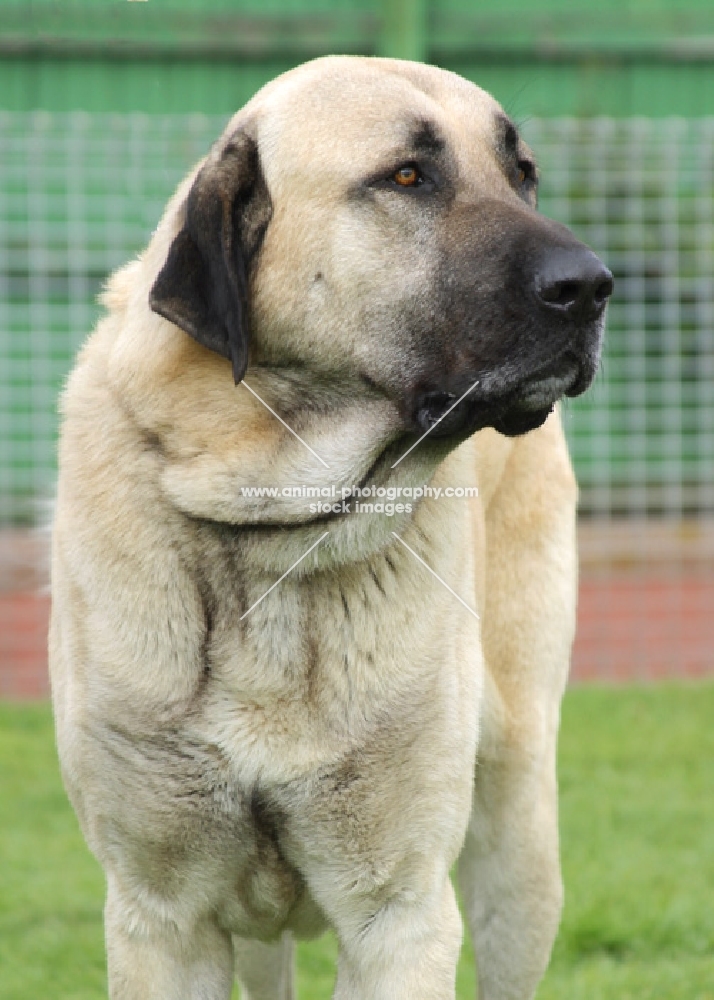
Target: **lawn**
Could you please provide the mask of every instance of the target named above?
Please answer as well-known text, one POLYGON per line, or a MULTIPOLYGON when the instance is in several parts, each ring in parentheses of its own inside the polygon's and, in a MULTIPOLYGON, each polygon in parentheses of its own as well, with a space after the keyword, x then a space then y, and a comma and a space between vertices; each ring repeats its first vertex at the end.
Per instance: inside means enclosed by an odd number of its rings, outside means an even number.
MULTIPOLYGON (((560 756, 562 850, 567 897, 565 915, 550 969, 537 996, 542 1000, 714 1000, 714 684, 606 689, 582 687, 569 692, 564 706, 560 756)), ((100 870, 86 850, 60 784, 54 750, 50 714, 46 705, 0 705, 0 1000, 97 1000, 105 996, 101 917, 103 882, 100 870)), ((300 1000, 329 1000, 333 974, 334 943, 328 938, 299 948, 300 1000)), ((474 998, 473 961, 466 949, 459 970, 459 998, 474 998)))

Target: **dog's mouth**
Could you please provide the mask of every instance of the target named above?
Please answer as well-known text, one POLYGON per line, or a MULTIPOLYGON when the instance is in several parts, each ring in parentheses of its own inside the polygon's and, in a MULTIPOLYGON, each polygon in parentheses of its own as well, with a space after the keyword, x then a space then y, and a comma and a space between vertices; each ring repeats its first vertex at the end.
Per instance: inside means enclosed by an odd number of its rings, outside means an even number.
MULTIPOLYGON (((375 515, 393 498, 387 491, 396 487, 414 489, 413 478, 422 485, 430 476, 430 469, 434 468, 455 448, 479 429, 491 427, 508 436, 522 435, 542 425, 558 400, 565 396, 576 396, 587 389, 593 377, 596 360, 591 364, 569 350, 547 363, 538 365, 526 376, 496 370, 457 386, 460 391, 431 390, 421 393, 411 419, 402 415, 402 428, 394 427, 394 433, 354 483, 349 494, 340 485, 341 503, 328 503, 306 522, 312 525, 342 521, 373 506, 375 515)), ((380 391, 378 385, 365 376, 364 380, 372 390, 380 391)), ((420 503, 410 491, 408 504, 412 508, 420 503)))
POLYGON ((496 430, 508 436, 515 436, 525 433, 542 425, 552 411, 557 401, 566 396, 576 396, 588 386, 588 379, 581 389, 579 385, 583 380, 580 367, 572 355, 562 361, 556 370, 530 380, 508 400, 505 406, 495 417, 493 424, 496 430))
POLYGON ((586 372, 575 354, 569 351, 523 378, 498 382, 492 375, 477 379, 461 392, 427 391, 420 396, 414 414, 415 429, 430 436, 466 438, 479 429, 489 426, 509 436, 521 435, 540 426, 552 411, 556 402, 564 396, 577 396, 589 386, 593 376, 586 372))

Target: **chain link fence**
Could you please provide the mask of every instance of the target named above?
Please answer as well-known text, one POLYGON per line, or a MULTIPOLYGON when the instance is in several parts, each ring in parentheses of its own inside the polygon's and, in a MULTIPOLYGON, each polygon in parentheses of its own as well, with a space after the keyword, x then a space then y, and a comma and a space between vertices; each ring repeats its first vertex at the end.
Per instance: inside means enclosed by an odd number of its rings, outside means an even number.
POLYGON ((714 120, 597 119, 592 121, 563 120, 532 122, 528 131, 544 167, 543 211, 570 226, 604 258, 616 276, 616 290, 608 320, 608 335, 602 374, 591 393, 573 405, 566 420, 583 494, 583 509, 590 514, 679 517, 714 512, 714 120))
POLYGON ((588 394, 564 406, 564 420, 581 488, 581 582, 578 636, 574 661, 576 676, 604 679, 699 675, 714 672, 714 425, 714 119, 534 120, 526 129, 543 166, 543 211, 569 225, 605 259, 617 278, 601 374, 588 394))
MULTIPOLYGON (((564 421, 581 487, 581 549, 583 557, 579 639, 574 663, 579 677, 612 678, 699 674, 714 671, 714 442, 714 119, 552 119, 528 121, 522 128, 538 155, 542 172, 541 210, 567 224, 600 254, 615 274, 616 290, 609 314, 607 345, 600 375, 586 397, 563 404, 564 421)), ((0 112, 0 530, 0 695, 46 691, 43 647, 47 599, 39 591, 43 545, 28 529, 46 519, 55 473, 56 399, 74 354, 100 314, 94 300, 108 273, 143 247, 177 181, 218 135, 225 120, 206 116, 103 115, 0 112)))
POLYGON ((56 399, 72 358, 99 316, 96 297, 109 273, 143 248, 161 213, 166 199, 189 165, 203 155, 224 125, 224 119, 162 117, 0 112, 0 405, 0 523, 32 523, 52 493, 55 467, 56 399))

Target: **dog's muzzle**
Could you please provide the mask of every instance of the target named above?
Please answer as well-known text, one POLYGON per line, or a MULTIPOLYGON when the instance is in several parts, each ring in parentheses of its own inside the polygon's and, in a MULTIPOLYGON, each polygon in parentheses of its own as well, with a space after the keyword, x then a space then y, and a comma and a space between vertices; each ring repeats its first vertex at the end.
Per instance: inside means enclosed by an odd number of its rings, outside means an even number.
POLYGON ((591 383, 597 368, 605 307, 613 290, 613 275, 589 248, 573 239, 572 245, 549 247, 536 259, 522 294, 530 326, 543 331, 542 338, 531 336, 531 342, 519 352, 515 363, 482 367, 476 363, 469 373, 446 379, 439 385, 424 385, 414 399, 412 419, 416 429, 431 432, 434 436, 467 435, 484 426, 491 426, 508 435, 524 433, 542 424, 558 400, 564 396, 574 397, 585 391, 591 383), (544 360, 541 353, 552 355, 544 360))

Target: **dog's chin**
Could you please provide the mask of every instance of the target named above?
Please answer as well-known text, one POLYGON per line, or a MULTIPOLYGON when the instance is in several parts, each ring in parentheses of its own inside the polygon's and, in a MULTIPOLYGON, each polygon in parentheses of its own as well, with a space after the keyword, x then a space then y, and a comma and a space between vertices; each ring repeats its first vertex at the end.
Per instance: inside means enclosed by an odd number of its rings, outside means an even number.
POLYGON ((494 417, 492 426, 499 432, 507 436, 519 436, 535 429, 543 424, 553 410, 556 402, 564 396, 571 393, 578 379, 577 368, 561 374, 548 376, 526 384, 521 390, 516 393, 503 412, 494 417))
POLYGON ((541 426, 552 412, 555 405, 555 401, 548 406, 534 410, 514 408, 499 418, 494 419, 492 426, 500 433, 506 436, 513 437, 525 434, 541 426))
POLYGON ((579 394, 580 369, 574 359, 568 359, 557 371, 529 380, 510 392, 507 397, 493 400, 492 418, 488 421, 488 425, 495 428, 499 433, 512 437, 528 433, 545 423, 559 399, 567 396, 579 394))

